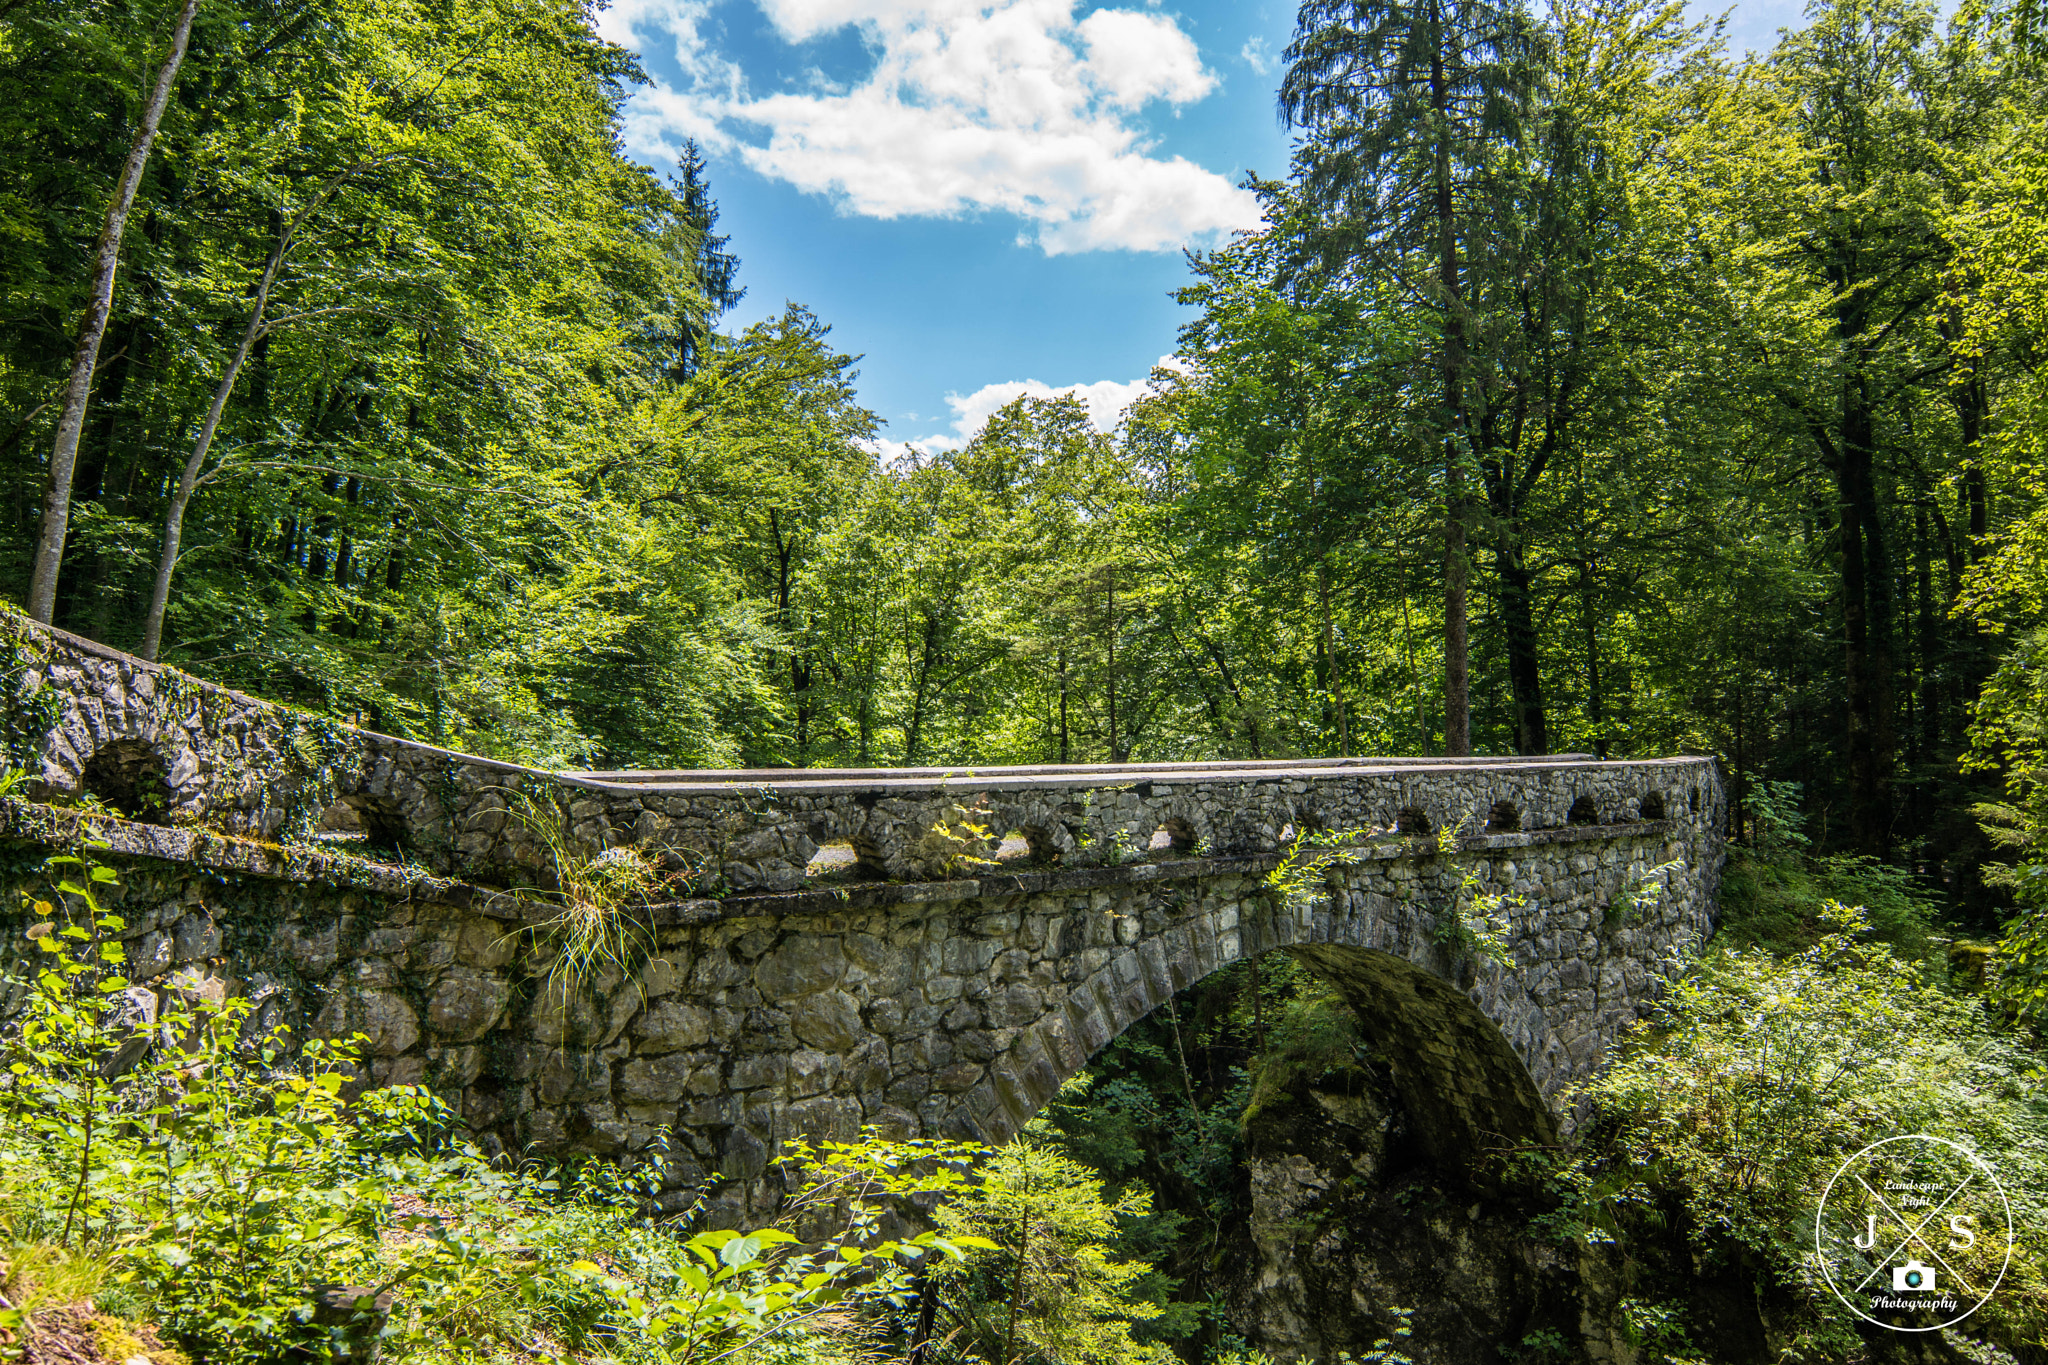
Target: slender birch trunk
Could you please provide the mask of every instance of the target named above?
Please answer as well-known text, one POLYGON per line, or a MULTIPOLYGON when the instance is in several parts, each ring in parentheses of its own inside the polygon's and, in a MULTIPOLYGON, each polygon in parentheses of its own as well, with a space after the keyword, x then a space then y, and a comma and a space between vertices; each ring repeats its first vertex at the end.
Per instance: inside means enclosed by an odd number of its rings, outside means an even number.
POLYGON ((33 620, 51 622, 66 538, 77 454, 99 352, 109 321, 114 283, 125 225, 154 139, 184 57, 199 0, 184 0, 172 33, 171 49, 159 71, 95 249, 94 278, 64 399, 51 459, 27 605, 33 620))
POLYGON ((220 382, 167 509, 163 547, 146 620, 139 657, 154 662, 159 651, 169 592, 182 538, 182 522, 198 482, 228 400, 257 339, 264 331, 268 299, 296 230, 296 222, 281 234, 262 275, 244 335, 220 382))

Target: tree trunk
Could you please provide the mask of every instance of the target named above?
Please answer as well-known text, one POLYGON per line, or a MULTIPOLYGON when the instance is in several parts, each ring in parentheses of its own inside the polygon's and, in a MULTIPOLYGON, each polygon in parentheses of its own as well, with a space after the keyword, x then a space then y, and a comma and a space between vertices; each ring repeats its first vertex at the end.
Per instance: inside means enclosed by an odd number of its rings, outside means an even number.
POLYGON ((1010 1365, 1017 1321, 1025 1290, 1031 1229, 1031 1220, 1028 1211, 1023 1216, 1014 1282, 1001 1357, 996 1365, 1010 1365))
POLYGON ((1334 630, 1327 560, 1319 560, 1317 568, 1321 610, 1322 640, 1326 671, 1326 688, 1333 714, 1339 742, 1339 756, 1348 758, 1350 745, 1344 699, 1340 687, 1334 643, 1334 630))
POLYGON ((96 246, 94 277, 69 378, 52 454, 27 605, 33 620, 51 622, 69 519, 72 479, 96 363, 108 321, 123 232, 156 133, 186 51, 199 0, 184 0, 172 33, 171 50, 160 68, 96 246))
POLYGON ((1404 584, 1402 607, 1403 640, 1409 676, 1409 687, 1413 696, 1418 727, 1417 756, 1428 756, 1430 747, 1430 728, 1426 711, 1426 704, 1415 656, 1408 590, 1404 584))
POLYGON ((1116 707, 1117 685, 1115 648, 1117 628, 1113 569, 1107 587, 1108 626, 1106 639, 1107 653, 1107 690, 1108 757, 1111 762, 1123 762, 1123 755, 1118 752, 1118 720, 1116 707))
POLYGON ((1599 661, 1597 621, 1594 608, 1591 563, 1590 559, 1580 562, 1580 583, 1582 626, 1586 657, 1587 695, 1587 717, 1593 732, 1593 746, 1596 757, 1605 759, 1607 755, 1604 721, 1604 693, 1599 661))
POLYGON ((1533 606, 1532 576, 1513 541, 1514 530, 1505 528, 1496 556, 1502 586, 1500 603, 1505 630, 1509 673, 1515 716, 1515 742, 1517 754, 1539 755, 1548 753, 1547 723, 1542 691, 1533 606))
POLYGON ((903 767, 916 766, 925 714, 927 691, 935 664, 935 636, 941 627, 932 612, 926 611, 923 615, 920 650, 910 716, 906 728, 903 767))
POLYGON ((1466 509, 1458 435, 1463 409, 1464 326, 1449 146, 1444 131, 1450 123, 1449 94, 1442 54, 1441 25, 1439 21, 1431 71, 1432 97, 1440 130, 1435 155, 1435 210, 1438 226, 1439 278, 1444 316, 1443 400, 1445 409, 1446 524, 1445 541, 1445 755, 1466 756, 1471 753, 1467 603, 1466 509))
POLYGON ((1893 814, 1893 768, 1896 755, 1890 570, 1877 503, 1874 479, 1875 413, 1860 375, 1846 382, 1837 488, 1840 502, 1839 543, 1842 565, 1847 731, 1846 756, 1850 784, 1851 836, 1857 850, 1881 858, 1889 852, 1893 814))
POLYGON ((1911 828, 1926 829, 1934 822, 1938 792, 1937 785, 1946 651, 1935 609, 1928 499, 1916 501, 1914 520, 1917 669, 1919 685, 1914 696, 1914 725, 1910 733, 1909 763, 1912 785, 1911 828))
POLYGON ((931 1337, 934 1327, 939 1294, 937 1286, 933 1283, 928 1260, 920 1262, 916 1278, 918 1312, 909 1346, 907 1365, 926 1365, 931 1337))
POLYGON ((1070 763, 1069 698, 1066 650, 1063 645, 1058 654, 1058 728, 1059 762, 1063 765, 1070 763))
MULTIPOLYGON (((1965 542, 1951 559, 1949 605, 1958 597, 1965 566, 1982 560, 1988 527, 1988 491, 1982 465, 1982 441, 1990 403, 1983 379, 1974 376, 1955 393, 1965 457, 1958 492, 1960 520, 1966 529, 1965 542)), ((1957 750, 1967 746, 1971 704, 1981 693, 1994 667, 1991 641, 1975 628, 1966 626, 1952 631, 1949 651, 1953 680, 1950 690, 1952 743, 1957 750)))
POLYGON ((288 227, 280 236, 264 270, 241 343, 221 379, 192 452, 186 462, 167 509, 164 542, 145 625, 140 657, 155 662, 159 651, 169 592, 182 538, 182 524, 228 400, 258 338, 263 334, 268 297, 292 241, 293 231, 288 227))

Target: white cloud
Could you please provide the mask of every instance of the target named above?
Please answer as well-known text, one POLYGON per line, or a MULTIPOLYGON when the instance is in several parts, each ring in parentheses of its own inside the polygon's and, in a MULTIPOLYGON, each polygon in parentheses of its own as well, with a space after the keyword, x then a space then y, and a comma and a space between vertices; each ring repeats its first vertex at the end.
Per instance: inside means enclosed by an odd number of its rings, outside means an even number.
MULTIPOLYGON (((914 438, 900 444, 925 455, 960 449, 978 433, 992 415, 1019 397, 1048 398, 1071 394, 1085 405, 1092 425, 1105 432, 1113 430, 1127 408, 1147 391, 1150 377, 1127 382, 1109 380, 1055 387, 1034 379, 1016 380, 986 384, 967 395, 947 394, 946 401, 953 414, 953 431, 914 438)), ((1186 365, 1174 356, 1162 356, 1155 366, 1183 371, 1186 365)))
POLYGON ((1256 75, 1267 76, 1273 69, 1271 57, 1267 51, 1265 38, 1262 36, 1249 39, 1242 48, 1239 55, 1256 75))
POLYGON ((597 12, 596 29, 607 40, 646 53, 666 47, 676 64, 693 83, 708 75, 721 76, 729 65, 713 55, 701 31, 711 10, 711 0, 617 0, 597 12))
POLYGON ((1215 88, 1215 78, 1203 68, 1197 48, 1171 18, 1122 10, 1097 10, 1075 26, 1085 46, 1087 80, 1114 106, 1133 110, 1156 98, 1177 105, 1197 101, 1215 88))
POLYGON ((1027 237, 1049 254, 1102 249, 1163 250, 1258 224, 1256 199, 1224 178, 1179 156, 1162 156, 1129 117, 1147 104, 1185 105, 1216 88, 1194 44, 1171 17, 1129 10, 1097 10, 1076 22, 1073 0, 758 0, 780 35, 792 44, 855 26, 876 56, 874 72, 850 90, 824 86, 752 97, 738 68, 709 48, 707 0, 619 0, 600 20, 607 38, 647 51, 664 35, 673 43, 686 88, 659 87, 635 93, 625 117, 628 144, 645 153, 667 155, 685 135, 738 155, 763 174, 832 198, 847 212, 885 219, 1001 211, 1024 219, 1027 237))

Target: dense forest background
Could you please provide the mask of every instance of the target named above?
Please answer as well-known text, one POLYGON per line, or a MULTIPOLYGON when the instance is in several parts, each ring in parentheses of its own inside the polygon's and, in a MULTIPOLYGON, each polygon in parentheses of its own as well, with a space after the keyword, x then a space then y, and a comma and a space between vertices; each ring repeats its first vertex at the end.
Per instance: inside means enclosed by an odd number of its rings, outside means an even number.
MULTIPOLYGON (((1286 177, 1259 182, 1268 228, 1191 260, 1179 361, 1108 435, 1070 401, 1019 401, 955 454, 890 455, 824 322, 798 304, 735 337, 716 328, 738 294, 702 157, 657 175, 623 154, 618 109, 640 72, 574 2, 479 0, 387 4, 204 0, 139 179, 78 447, 52 613, 60 626, 344 719, 495 755, 563 766, 945 765, 1392 752, 1718 753, 1749 812, 1796 802, 1817 845, 1909 865, 1961 910, 1992 915, 1977 802, 2029 795, 2041 710, 2043 344, 2048 318, 2048 133, 2029 9, 1969 2, 1947 20, 1909 0, 1823 2, 1767 56, 1737 61, 1677 6, 1630 0, 1400 6, 1310 0, 1278 99, 1298 146, 1286 177), (149 619, 170 519, 180 523, 159 626, 149 619)), ((158 0, 12 0, 0 14, 0 580, 27 602, 54 448, 102 226, 179 12, 158 0)))

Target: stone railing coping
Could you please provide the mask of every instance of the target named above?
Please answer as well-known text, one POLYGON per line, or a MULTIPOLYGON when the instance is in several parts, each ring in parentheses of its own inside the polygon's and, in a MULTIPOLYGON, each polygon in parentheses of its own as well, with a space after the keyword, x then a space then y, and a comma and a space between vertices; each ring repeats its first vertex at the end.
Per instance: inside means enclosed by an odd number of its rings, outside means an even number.
POLYGON ((1234 782, 1253 784, 1359 776, 1445 774, 1476 770, 1519 771, 1666 767, 1698 762, 1688 757, 1601 761, 1585 755, 1471 758, 1358 759, 1171 765, 1076 765, 1024 768, 979 768, 903 770, 858 769, 683 770, 558 774, 582 785, 622 795, 644 792, 669 796, 724 795, 756 790, 777 794, 841 794, 873 791, 899 795, 1135 787, 1234 782))
MULTIPOLYGON (((0 836, 31 840, 59 848, 93 848, 112 855, 194 865, 218 872, 368 891, 376 895, 466 909, 504 920, 536 922, 560 912, 553 900, 441 877, 419 868, 306 846, 292 846, 200 829, 160 826, 113 816, 0 796, 0 836)), ((1043 867, 924 882, 852 881, 796 890, 646 903, 644 907, 656 927, 676 927, 750 915, 806 915, 890 905, 957 901, 1230 876, 1263 876, 1287 860, 1287 852, 1235 856, 1169 856, 1160 860, 1101 866, 1043 867)), ((1482 834, 1458 838, 1451 855, 1569 843, 1655 836, 1675 827, 1667 820, 1482 834)), ((1350 861, 1434 858, 1444 853, 1436 837, 1382 835, 1346 844, 1314 846, 1313 852, 1348 853, 1350 861)))
POLYGON ((1001 778, 1032 776, 1104 776, 1253 771, 1298 771, 1409 766, 1496 766, 1501 764, 1599 760, 1592 754, 1574 752, 1531 756, 1426 756, 1380 755, 1313 758, 1078 764, 910 766, 902 767, 780 767, 745 769, 642 769, 572 770, 575 776, 602 781, 628 782, 710 780, 741 785, 773 784, 794 777, 801 781, 812 775, 849 779, 891 780, 1001 778))

